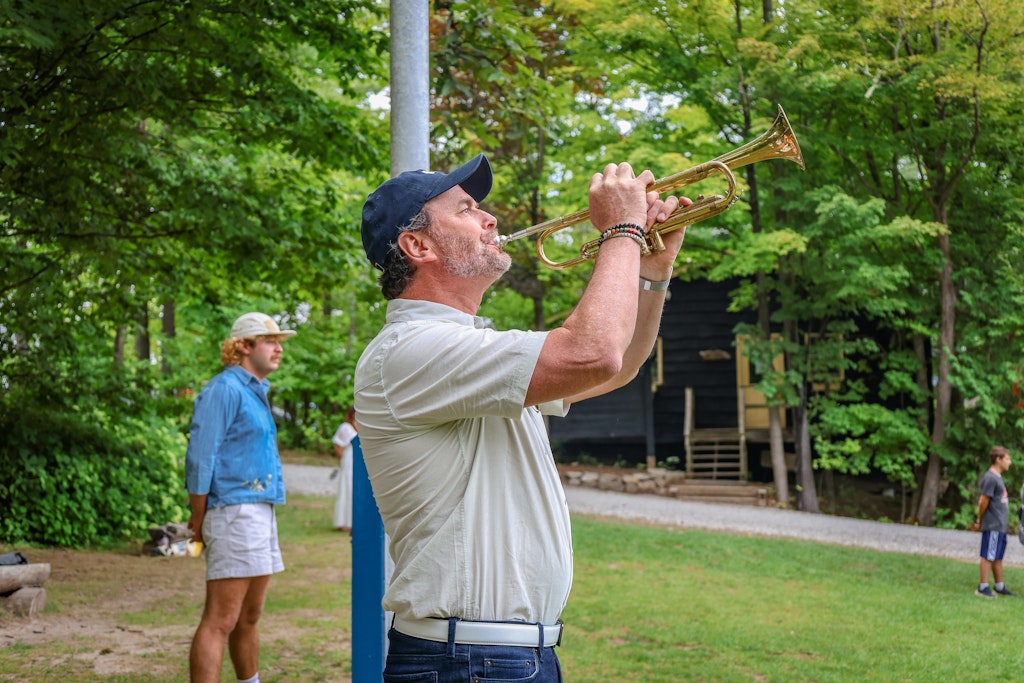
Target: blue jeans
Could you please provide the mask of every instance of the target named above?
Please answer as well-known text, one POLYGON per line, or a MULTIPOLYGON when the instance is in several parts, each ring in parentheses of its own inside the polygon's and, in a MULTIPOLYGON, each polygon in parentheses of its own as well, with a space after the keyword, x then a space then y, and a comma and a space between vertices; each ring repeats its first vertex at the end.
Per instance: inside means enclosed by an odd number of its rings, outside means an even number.
POLYGON ((560 665, 554 647, 544 648, 484 645, 452 644, 416 638, 401 633, 392 628, 388 633, 389 643, 387 659, 382 679, 386 683, 464 683, 476 681, 505 682, 562 683, 560 665))

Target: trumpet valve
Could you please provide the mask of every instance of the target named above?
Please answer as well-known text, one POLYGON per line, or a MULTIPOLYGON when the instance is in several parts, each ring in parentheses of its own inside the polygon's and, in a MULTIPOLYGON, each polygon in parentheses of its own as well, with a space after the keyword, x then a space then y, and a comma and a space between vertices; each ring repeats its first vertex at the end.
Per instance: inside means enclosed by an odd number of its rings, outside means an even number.
POLYGON ((645 237, 645 240, 650 253, 655 254, 664 252, 666 248, 665 248, 661 234, 654 225, 645 237))

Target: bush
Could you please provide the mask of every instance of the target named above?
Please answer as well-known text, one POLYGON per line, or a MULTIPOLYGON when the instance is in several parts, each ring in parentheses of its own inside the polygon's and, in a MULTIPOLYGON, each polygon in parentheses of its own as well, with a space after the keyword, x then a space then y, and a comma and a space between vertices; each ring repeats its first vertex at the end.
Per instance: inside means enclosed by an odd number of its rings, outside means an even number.
POLYGON ((0 416, 0 431, 7 436, 0 446, 0 498, 8 502, 0 524, 0 541, 10 544, 26 543, 75 547, 142 537, 150 526, 187 519, 183 481, 185 438, 166 421, 152 416, 112 417, 98 410, 91 414, 60 414, 36 409, 23 412, 15 417, 10 413, 0 416))

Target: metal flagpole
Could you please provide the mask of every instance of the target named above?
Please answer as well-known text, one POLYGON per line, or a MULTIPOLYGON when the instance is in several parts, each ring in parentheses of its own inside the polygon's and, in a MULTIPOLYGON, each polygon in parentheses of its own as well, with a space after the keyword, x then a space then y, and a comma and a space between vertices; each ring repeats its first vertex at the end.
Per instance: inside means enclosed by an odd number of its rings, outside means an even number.
MULTIPOLYGON (((353 441, 353 504, 352 651, 352 678, 354 683, 377 683, 381 681, 387 649, 388 617, 381 604, 385 588, 393 570, 386 551, 387 541, 372 491, 358 437, 353 441)), ((395 176, 404 171, 429 168, 429 5, 427 0, 391 0, 390 9, 391 176, 395 176)))

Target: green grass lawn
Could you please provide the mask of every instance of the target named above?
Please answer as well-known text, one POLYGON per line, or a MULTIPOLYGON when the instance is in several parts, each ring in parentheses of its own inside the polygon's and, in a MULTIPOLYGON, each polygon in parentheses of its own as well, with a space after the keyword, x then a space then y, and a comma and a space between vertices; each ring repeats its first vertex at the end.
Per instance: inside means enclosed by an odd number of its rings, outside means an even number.
MULTIPOLYGON (((957 683, 1015 677, 1023 664, 1011 633, 1024 604, 1024 598, 983 599, 972 594, 978 577, 976 563, 878 552, 803 542, 642 527, 581 519, 574 522, 576 572, 572 595, 564 615, 568 628, 560 655, 569 681, 623 680, 652 682, 705 681, 893 681, 957 683)), ((1011 587, 1024 589, 1021 570, 1009 568, 1006 580, 1011 587)))
MULTIPOLYGON (((1024 598, 983 599, 973 595, 978 567, 972 557, 962 562, 792 541, 633 525, 577 517, 573 522, 576 577, 564 618, 567 628, 559 653, 567 681, 583 683, 611 681, 668 682, 780 682, 892 681, 957 683, 1015 678, 1023 665, 1014 634, 1024 598)), ((47 586, 50 599, 46 612, 31 624, 0 615, 0 681, 182 681, 187 677, 188 644, 202 605, 201 560, 115 558, 131 567, 77 578, 78 572, 60 571, 61 585, 47 586), (138 656, 139 668, 111 674, 97 669, 104 660, 119 654, 117 645, 81 638, 61 638, 30 645, 18 642, 17 629, 47 630, 47 616, 88 620, 96 617, 89 600, 99 605, 117 595, 128 571, 134 576, 152 566, 190 574, 174 584, 178 597, 125 609, 112 630, 128 634, 159 633, 166 648, 138 656)), ((351 677, 351 546, 347 537, 330 529, 331 498, 293 496, 278 514, 287 571, 273 578, 262 629, 261 679, 266 683, 343 683, 351 677)), ((1024 569, 1007 569, 1009 587, 1024 590, 1024 569)), ((52 561, 75 563, 76 553, 61 552, 52 561)), ((222 681, 234 680, 226 662, 222 681)), ((124 656, 122 667, 134 666, 124 656)))

